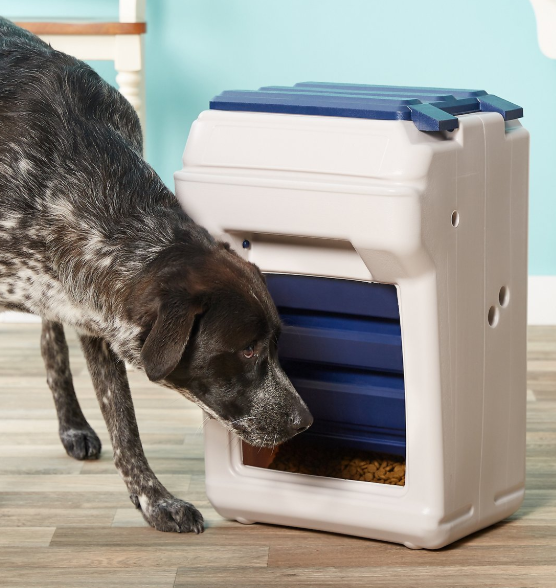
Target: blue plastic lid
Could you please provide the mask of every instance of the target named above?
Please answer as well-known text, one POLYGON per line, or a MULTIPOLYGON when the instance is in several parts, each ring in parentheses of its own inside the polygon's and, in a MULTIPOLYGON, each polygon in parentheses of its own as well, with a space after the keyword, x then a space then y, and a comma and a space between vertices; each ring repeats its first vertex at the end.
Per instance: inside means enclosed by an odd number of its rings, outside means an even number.
POLYGON ((458 126, 457 115, 487 111, 500 113, 506 121, 523 117, 523 108, 482 90, 475 90, 390 86, 351 84, 338 84, 314 82, 303 82, 290 87, 273 86, 263 87, 256 91, 224 91, 210 102, 210 108, 216 110, 261 112, 389 120, 412 120, 420 131, 455 130, 458 126))

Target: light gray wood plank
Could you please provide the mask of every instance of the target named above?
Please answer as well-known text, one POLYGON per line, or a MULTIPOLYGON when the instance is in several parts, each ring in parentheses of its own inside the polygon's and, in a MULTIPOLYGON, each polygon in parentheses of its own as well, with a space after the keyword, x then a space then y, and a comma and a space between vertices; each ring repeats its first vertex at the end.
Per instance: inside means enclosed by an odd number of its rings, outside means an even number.
MULTIPOLYGON (((40 487, 41 492, 74 492, 82 489, 86 491, 110 492, 117 491, 127 492, 125 484, 117 474, 79 475, 23 475, 0 475, 0 492, 31 492, 40 487)), ((166 485, 169 490, 186 492, 190 483, 191 476, 185 475, 162 474, 159 478, 162 483, 166 485)))
POLYGON ((71 526, 84 527, 106 527, 112 524, 117 510, 98 508, 93 509, 57 508, 8 508, 0 507, 0 534, 2 534, 5 527, 26 527, 30 528, 43 527, 59 528, 71 526))
POLYGON ((195 535, 183 534, 181 545, 167 546, 157 546, 155 536, 150 547, 114 547, 109 550, 104 547, 92 547, 85 549, 81 547, 46 548, 42 547, 34 548, 32 558, 26 548, 6 547, 0 550, 0 568, 81 568, 90 570, 100 568, 171 568, 179 566, 206 568, 214 566, 237 567, 267 567, 268 548, 254 545, 246 547, 224 546, 199 546, 194 544, 195 535))
POLYGON ((176 568, 162 569, 153 569, 143 568, 137 569, 109 568, 101 569, 97 568, 93 571, 89 569, 45 568, 2 568, 2 588, 132 588, 173 588, 176 574, 176 568))
POLYGON ((228 569, 224 568, 203 570, 179 567, 174 588, 227 588, 234 586, 245 588, 345 588, 392 588, 396 587, 431 588, 554 588, 554 577, 556 577, 556 566, 547 566, 539 569, 531 566, 497 566, 486 569, 482 567, 474 566, 470 561, 469 565, 440 568, 399 567, 394 564, 371 567, 333 568, 328 566, 308 568, 269 568, 260 570, 248 568, 228 569))
MULTIPOLYGON (((3 526, 1 514, 0 516, 0 548, 8 547, 20 547, 24 548, 45 547, 49 545, 55 530, 55 526, 33 526, 24 527, 16 526, 3 526)), ((0 567, 0 578, 3 578, 3 569, 0 567)), ((0 581, 0 586, 4 585, 0 581)))

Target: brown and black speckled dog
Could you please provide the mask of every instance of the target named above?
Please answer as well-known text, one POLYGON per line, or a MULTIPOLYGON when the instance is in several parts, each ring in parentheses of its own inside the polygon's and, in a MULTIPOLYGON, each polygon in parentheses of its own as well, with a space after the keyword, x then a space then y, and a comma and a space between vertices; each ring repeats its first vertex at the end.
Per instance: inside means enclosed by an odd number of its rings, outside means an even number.
POLYGON ((62 323, 76 328, 114 449, 115 465, 125 481, 133 503, 152 526, 162 531, 199 532, 204 528, 201 514, 190 504, 172 496, 152 473, 142 449, 123 360, 146 371, 148 378, 183 394, 249 443, 260 446, 278 444, 311 425, 312 417, 278 364, 275 345, 281 327, 278 316, 259 270, 216 241, 181 210, 175 198, 141 157, 142 139, 138 118, 128 102, 84 63, 51 48, 33 35, 0 18, 0 308, 39 314, 43 319, 42 350, 59 420, 60 437, 68 454, 78 459, 96 459, 101 451, 100 441, 85 419, 74 392, 62 323))

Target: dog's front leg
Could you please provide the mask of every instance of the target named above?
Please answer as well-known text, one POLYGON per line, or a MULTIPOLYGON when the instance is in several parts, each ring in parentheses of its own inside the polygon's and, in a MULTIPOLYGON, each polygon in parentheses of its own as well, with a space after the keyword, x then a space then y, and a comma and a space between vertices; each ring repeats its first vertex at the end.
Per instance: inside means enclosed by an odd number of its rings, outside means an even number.
POLYGON ((47 374, 47 382, 52 392, 59 422, 59 436, 68 455, 80 460, 89 459, 98 459, 101 451, 101 443, 98 437, 85 418, 81 409, 75 393, 69 361, 69 352, 62 324, 44 319, 42 320, 41 351, 47 374))
POLYGON ((203 532, 203 517, 194 506, 172 496, 154 475, 145 457, 140 439, 124 363, 117 357, 104 339, 81 335, 80 339, 101 409, 112 441, 115 465, 126 484, 130 494, 130 499, 141 512, 148 523, 160 531, 193 532, 203 532))

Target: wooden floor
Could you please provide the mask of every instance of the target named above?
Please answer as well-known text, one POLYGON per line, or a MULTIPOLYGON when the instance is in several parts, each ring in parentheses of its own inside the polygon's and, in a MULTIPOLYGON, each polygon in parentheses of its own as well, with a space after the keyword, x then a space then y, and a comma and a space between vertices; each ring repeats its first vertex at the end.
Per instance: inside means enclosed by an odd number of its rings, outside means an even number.
POLYGON ((556 328, 534 328, 530 330, 528 410, 528 489, 522 509, 508 520, 439 551, 412 551, 402 546, 330 534, 261 525, 245 526, 222 520, 210 506, 204 492, 201 411, 174 393, 150 384, 141 373, 129 372, 144 446, 153 469, 171 492, 196 504, 204 514, 209 526, 202 536, 161 533, 147 527, 129 501, 124 485, 113 467, 107 434, 74 336, 70 340, 76 388, 87 417, 104 444, 102 460, 82 463, 67 457, 57 437, 57 422, 38 349, 39 325, 0 324, 0 587, 5 588, 29 586, 41 588, 86 587, 112 588, 173 587, 341 587, 556 588, 556 328))

